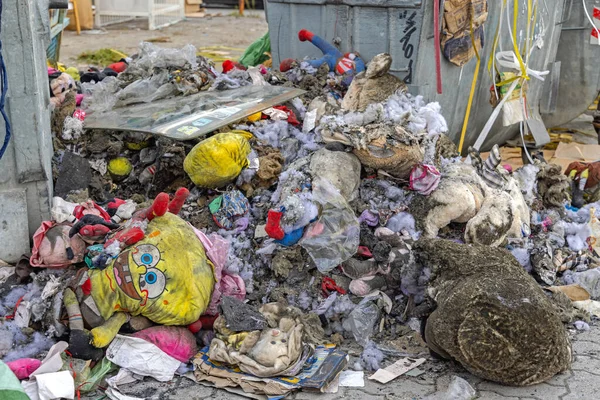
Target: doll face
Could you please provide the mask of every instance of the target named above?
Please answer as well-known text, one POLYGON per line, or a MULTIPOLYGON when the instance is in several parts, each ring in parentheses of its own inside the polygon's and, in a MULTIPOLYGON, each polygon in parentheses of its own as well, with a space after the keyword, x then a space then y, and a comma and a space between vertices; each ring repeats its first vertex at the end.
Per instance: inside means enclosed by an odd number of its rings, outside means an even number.
POLYGON ((288 355, 288 334, 278 329, 269 329, 262 332, 261 337, 251 351, 249 355, 260 364, 267 366, 273 366, 279 357, 284 357, 288 355))
POLYGON ((73 79, 67 74, 63 73, 51 83, 51 87, 53 92, 55 96, 57 96, 69 90, 74 88, 75 86, 73 79))
POLYGON ((113 266, 113 272, 116 284, 124 294, 134 300, 140 301, 140 306, 146 305, 148 299, 155 299, 161 296, 166 290, 167 278, 165 274, 160 268, 161 258, 161 254, 159 250, 156 246, 149 244, 142 244, 120 254, 113 266))

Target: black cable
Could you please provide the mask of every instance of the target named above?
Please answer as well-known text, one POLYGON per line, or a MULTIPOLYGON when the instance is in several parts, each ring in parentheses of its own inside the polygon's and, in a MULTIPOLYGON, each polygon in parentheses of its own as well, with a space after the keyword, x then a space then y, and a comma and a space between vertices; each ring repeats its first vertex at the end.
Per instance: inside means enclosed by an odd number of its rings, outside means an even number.
MULTIPOLYGON (((10 140, 11 136, 11 125, 5 110, 5 103, 8 85, 7 80, 6 72, 6 68, 3 57, 2 48, 2 42, 0 38, 0 112, 5 122, 5 131, 6 131, 3 145, 0 149, 0 159, 2 159, 10 140)), ((0 35, 1 33, 1 23, 2 11, 3 7, 2 0, 0 0, 0 35)))

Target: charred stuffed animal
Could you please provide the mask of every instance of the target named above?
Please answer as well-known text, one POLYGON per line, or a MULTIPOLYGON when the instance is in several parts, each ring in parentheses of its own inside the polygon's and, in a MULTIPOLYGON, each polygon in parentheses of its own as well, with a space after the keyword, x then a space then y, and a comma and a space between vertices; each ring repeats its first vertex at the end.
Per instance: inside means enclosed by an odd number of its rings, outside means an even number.
POLYGON ((456 360, 471 373, 482 378, 512 386, 526 386, 543 382, 570 367, 572 356, 570 342, 556 309, 532 277, 528 275, 516 260, 508 251, 484 246, 461 245, 450 241, 422 239, 415 246, 417 257, 423 266, 431 267, 433 273, 429 293, 438 306, 425 323, 425 339, 430 348, 443 357, 456 360))
POLYGON ((561 174, 561 166, 554 164, 539 163, 540 170, 537 175, 537 190, 543 201, 544 206, 549 207, 563 208, 564 204, 569 200, 569 192, 570 184, 568 178, 564 175, 561 174))
POLYGON ((428 196, 417 195, 411 206, 411 210, 421 225, 425 237, 432 238, 436 237, 440 229, 448 225, 452 222, 466 223, 465 239, 467 243, 481 244, 491 246, 499 246, 508 237, 515 237, 519 238, 528 233, 530 221, 529 211, 518 185, 514 179, 509 179, 503 189, 493 189, 486 184, 471 165, 459 163, 450 165, 443 170, 441 179, 438 188, 428 196))
POLYGON ((406 91, 406 85, 402 80, 393 75, 389 74, 389 70, 392 63, 392 59, 390 55, 386 53, 382 53, 375 56, 369 63, 366 71, 359 73, 354 79, 343 99, 342 106, 344 110, 364 112, 369 104, 380 103, 385 101, 391 96, 399 90, 406 91))

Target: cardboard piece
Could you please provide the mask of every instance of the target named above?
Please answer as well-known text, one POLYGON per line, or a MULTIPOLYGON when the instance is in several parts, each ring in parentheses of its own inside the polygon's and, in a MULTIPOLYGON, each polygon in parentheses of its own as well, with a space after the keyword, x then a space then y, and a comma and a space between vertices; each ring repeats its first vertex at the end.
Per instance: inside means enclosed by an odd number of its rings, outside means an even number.
POLYGON ((486 0, 445 0, 444 5, 443 26, 445 33, 454 35, 452 37, 460 37, 464 35, 469 35, 471 23, 471 15, 474 15, 473 24, 474 28, 481 26, 486 20, 488 15, 487 4, 486 0))
POLYGON ((201 5, 203 4, 203 0, 186 0, 185 3, 185 12, 186 16, 199 13, 200 11, 201 5))
POLYGON ((371 380, 375 380, 383 384, 387 383, 404 374, 414 368, 424 363, 427 360, 424 358, 416 359, 404 358, 397 361, 393 364, 383 369, 379 369, 372 375, 367 379, 371 380))
POLYGON ((193 361, 196 368, 194 374, 197 382, 228 390, 239 388, 243 390, 245 396, 252 398, 260 398, 261 394, 271 397, 284 396, 295 390, 305 390, 321 392, 326 392, 329 387, 346 367, 347 363, 347 355, 341 351, 336 349, 334 345, 323 345, 317 347, 312 355, 307 359, 301 372, 294 376, 288 377, 281 377, 261 378, 241 372, 239 369, 211 361, 208 356, 208 346, 199 352, 193 361))
POLYGON ((556 158, 566 159, 570 159, 574 161, 588 162, 592 162, 596 161, 600 159, 600 145, 586 144, 582 144, 573 142, 571 143, 559 143, 555 153, 556 158))
POLYGON ((600 160, 600 145, 584 144, 576 143, 559 143, 553 157, 548 161, 551 163, 557 164, 561 166, 563 173, 569 164, 576 161, 583 162, 592 162, 600 160))
MULTIPOLYGON (((77 0, 78 18, 79 16, 80 28, 82 30, 92 30, 94 27, 94 19, 92 5, 92 0, 77 0)), ((76 31, 76 26, 75 15, 73 9, 73 4, 70 2, 68 11, 67 16, 70 20, 70 22, 66 29, 72 31, 76 31)))
POLYGON ((483 24, 487 19, 488 14, 487 3, 485 0, 445 0, 444 5, 442 35, 441 43, 444 55, 449 61, 458 66, 462 66, 475 56, 475 52, 473 48, 473 41, 470 36, 472 26, 474 33, 474 41, 478 52, 481 53, 483 42, 483 24))

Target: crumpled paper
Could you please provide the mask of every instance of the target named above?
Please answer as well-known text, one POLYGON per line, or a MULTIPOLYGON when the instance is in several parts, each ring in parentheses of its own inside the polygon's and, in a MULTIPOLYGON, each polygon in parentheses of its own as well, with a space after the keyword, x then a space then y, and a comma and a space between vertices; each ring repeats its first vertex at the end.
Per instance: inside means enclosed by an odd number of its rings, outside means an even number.
POLYGON ((105 356, 112 362, 130 371, 135 374, 143 376, 150 376, 159 381, 164 382, 173 379, 175 372, 179 367, 181 362, 170 356, 153 344, 138 338, 120 335, 117 335, 108 348, 105 356))

